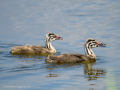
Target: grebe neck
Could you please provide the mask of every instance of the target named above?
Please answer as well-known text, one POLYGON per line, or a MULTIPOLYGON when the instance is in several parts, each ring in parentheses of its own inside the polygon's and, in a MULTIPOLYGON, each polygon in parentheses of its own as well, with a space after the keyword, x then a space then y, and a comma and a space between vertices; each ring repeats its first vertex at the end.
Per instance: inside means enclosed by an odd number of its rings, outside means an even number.
POLYGON ((94 57, 96 60, 96 57, 93 51, 92 50, 91 45, 92 44, 88 43, 84 45, 85 53, 87 55, 94 57))

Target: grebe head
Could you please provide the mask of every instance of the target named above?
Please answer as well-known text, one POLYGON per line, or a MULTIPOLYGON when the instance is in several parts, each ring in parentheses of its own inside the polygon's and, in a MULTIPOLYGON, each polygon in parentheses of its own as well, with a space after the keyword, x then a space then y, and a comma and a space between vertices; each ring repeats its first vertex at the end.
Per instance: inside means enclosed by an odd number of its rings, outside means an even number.
POLYGON ((46 33, 45 40, 46 41, 50 42, 49 41, 59 40, 63 40, 63 37, 60 37, 56 35, 53 33, 48 33, 47 35, 46 33))
POLYGON ((84 45, 84 47, 86 55, 92 55, 95 59, 96 57, 93 51, 92 52, 92 48, 99 47, 105 47, 107 45, 102 43, 101 43, 95 40, 95 39, 90 38, 88 39, 87 39, 84 45))
POLYGON ((85 47, 91 48, 100 47, 106 47, 106 44, 101 43, 95 40, 95 39, 90 38, 88 39, 87 39, 85 43, 85 47))
POLYGON ((45 38, 45 42, 46 48, 51 49, 53 50, 51 51, 55 51, 56 53, 56 51, 52 45, 51 46, 51 41, 58 40, 63 40, 63 37, 60 37, 56 35, 53 33, 50 33, 46 34, 45 38))

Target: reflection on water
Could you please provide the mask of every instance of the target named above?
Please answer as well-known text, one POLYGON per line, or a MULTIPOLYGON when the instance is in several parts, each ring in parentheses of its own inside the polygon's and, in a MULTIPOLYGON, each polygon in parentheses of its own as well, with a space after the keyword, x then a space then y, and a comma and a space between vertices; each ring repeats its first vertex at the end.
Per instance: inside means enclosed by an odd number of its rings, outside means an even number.
POLYGON ((73 67, 77 65, 81 65, 81 63, 51 63, 49 64, 48 62, 46 66, 47 70, 50 70, 62 68, 66 68, 73 67))
POLYGON ((88 82, 90 80, 97 80, 98 77, 99 79, 102 75, 106 75, 106 73, 107 73, 105 69, 95 68, 92 67, 93 63, 87 63, 85 64, 84 65, 84 74, 86 75, 85 78, 87 78, 88 82))
MULTIPOLYGON (((102 78, 100 77, 106 75, 106 73, 107 73, 105 69, 101 68, 103 69, 99 68, 93 68, 94 64, 95 64, 96 60, 92 60, 94 61, 86 61, 79 63, 49 63, 51 64, 47 63, 46 63, 45 67, 47 70, 51 70, 63 68, 68 68, 72 67, 79 66, 83 65, 83 69, 84 67, 83 71, 85 75, 84 77, 87 78, 88 81, 93 80, 97 80, 97 78, 102 78)), ((11 54, 12 56, 17 57, 20 59, 28 59, 26 58, 30 59, 28 58, 33 58, 33 60, 22 60, 26 62, 27 62, 31 63, 29 62, 33 63, 33 61, 36 62, 38 61, 34 59, 41 59, 45 60, 43 59, 49 55, 51 54, 11 54)), ((21 66, 15 69, 15 68, 10 71, 14 71, 19 70, 20 72, 20 69, 29 70, 34 70, 30 68, 34 67, 31 65, 30 66, 26 65, 27 66, 21 66)), ((58 74, 49 74, 45 76, 48 78, 57 77, 60 75, 58 74)), ((59 52, 57 52, 56 55, 59 55, 59 52)))
POLYGON ((45 77, 49 78, 54 77, 58 77, 58 74, 49 74, 45 77))
POLYGON ((49 55, 54 55, 52 54, 45 54, 47 53, 40 54, 42 53, 38 54, 15 54, 11 53, 12 55, 13 56, 21 58, 23 57, 28 58, 38 58, 38 56, 42 56, 47 57, 49 55))
POLYGON ((37 53, 27 54, 15 53, 9 53, 14 57, 18 57, 20 59, 24 58, 28 58, 41 59, 48 57, 50 55, 60 55, 60 52, 56 52, 55 54, 47 53, 39 53, 41 54, 37 53))
MULTIPOLYGON (((79 65, 79 66, 83 64, 83 69, 84 67, 83 71, 85 75, 85 79, 86 77, 88 81, 93 80, 97 80, 97 79, 102 77, 102 76, 106 75, 107 71, 103 68, 93 68, 93 67, 95 63, 95 61, 91 61, 93 62, 89 62, 75 63, 59 63, 47 64, 46 66, 47 70, 50 70, 62 68, 67 68, 74 67, 79 65)), ((56 74, 49 74, 45 77, 57 77, 60 75, 56 74)))

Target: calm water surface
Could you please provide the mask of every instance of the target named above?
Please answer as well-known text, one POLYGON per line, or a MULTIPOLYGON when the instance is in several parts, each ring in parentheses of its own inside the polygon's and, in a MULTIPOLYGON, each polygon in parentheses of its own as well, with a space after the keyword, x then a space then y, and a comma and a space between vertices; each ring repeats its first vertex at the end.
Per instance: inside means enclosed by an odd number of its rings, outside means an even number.
POLYGON ((120 90, 120 31, 120 0, 103 0, 99 1, 91 0, 2 0, 0 3, 0 90, 69 90, 120 90), (44 38, 45 34, 51 32, 52 32, 60 36, 64 37, 64 40, 60 41, 53 41, 52 44, 56 49, 57 51, 56 55, 64 53, 79 53, 84 54, 84 49, 83 44, 87 38, 93 38, 99 41, 107 44, 107 47, 101 48, 97 48, 93 49, 97 57, 97 60, 93 62, 73 63, 55 64, 51 64, 45 63, 46 56, 36 55, 13 55, 9 53, 9 52, 13 46, 19 46, 28 44, 35 45, 40 45, 44 46, 44 38))

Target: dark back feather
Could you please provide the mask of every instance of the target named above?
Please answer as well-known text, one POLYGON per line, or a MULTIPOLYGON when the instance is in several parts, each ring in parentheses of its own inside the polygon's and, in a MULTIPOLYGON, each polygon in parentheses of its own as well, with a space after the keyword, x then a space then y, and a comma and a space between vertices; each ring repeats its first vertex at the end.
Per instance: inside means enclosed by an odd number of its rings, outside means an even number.
POLYGON ((24 45, 26 46, 16 46, 12 48, 11 53, 49 53, 49 50, 46 48, 42 46, 28 45, 24 45))
POLYGON ((94 60, 94 58, 86 55, 78 54, 61 54, 63 55, 55 56, 48 56, 46 60, 46 62, 53 63, 69 63, 78 62, 87 61, 94 60))

